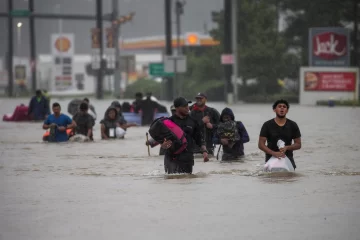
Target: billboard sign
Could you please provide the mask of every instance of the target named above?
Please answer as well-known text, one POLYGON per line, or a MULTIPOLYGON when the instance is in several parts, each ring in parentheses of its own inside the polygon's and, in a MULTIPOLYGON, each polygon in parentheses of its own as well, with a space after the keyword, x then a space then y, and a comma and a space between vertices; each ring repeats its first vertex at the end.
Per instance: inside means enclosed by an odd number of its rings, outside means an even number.
POLYGON ((351 92, 355 91, 356 87, 356 72, 336 72, 314 71, 306 71, 304 75, 304 91, 346 91, 351 92))
POLYGON ((323 28, 309 28, 309 66, 335 67, 339 67, 350 66, 350 32, 348 29, 335 27, 327 27, 323 28))

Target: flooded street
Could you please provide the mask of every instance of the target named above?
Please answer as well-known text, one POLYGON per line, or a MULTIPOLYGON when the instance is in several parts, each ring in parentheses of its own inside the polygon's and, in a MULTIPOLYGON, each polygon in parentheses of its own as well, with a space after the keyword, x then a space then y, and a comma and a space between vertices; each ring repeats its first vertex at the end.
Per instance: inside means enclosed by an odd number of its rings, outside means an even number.
MULTIPOLYGON (((240 104, 232 107, 237 120, 241 120, 247 129, 251 140, 245 144, 245 162, 221 163, 213 157, 209 163, 203 163, 201 158, 196 158, 193 176, 164 176, 163 157, 158 155, 159 147, 153 148, 149 158, 145 144, 147 127, 130 128, 124 140, 100 141, 100 120, 112 100, 90 100, 95 107, 98 116, 94 133, 95 143, 74 143, 50 144, 42 142, 42 123, 16 123, 0 122, 0 240, 38 240, 61 239, 88 240, 111 239, 208 239, 257 239, 296 240, 311 239, 360 240, 360 108, 342 107, 329 108, 291 105, 288 118, 298 122, 302 135, 302 149, 293 152, 297 166, 296 174, 286 175, 269 175, 263 173, 264 155, 256 146, 262 123, 274 117, 271 105, 240 104)), ((0 114, 12 113, 15 106, 21 103, 28 104, 28 99, 0 99, 0 114)), ((208 104, 221 111, 225 104, 212 102, 208 104)), ((65 114, 69 100, 59 100, 65 114)))

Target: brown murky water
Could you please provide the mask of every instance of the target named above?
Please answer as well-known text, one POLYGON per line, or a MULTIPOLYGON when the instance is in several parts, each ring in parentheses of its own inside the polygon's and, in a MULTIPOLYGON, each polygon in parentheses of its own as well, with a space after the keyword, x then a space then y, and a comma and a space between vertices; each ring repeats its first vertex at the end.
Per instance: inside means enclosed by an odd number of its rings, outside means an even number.
MULTIPOLYGON (((264 156, 257 148, 257 139, 262 123, 274 116, 270 105, 238 105, 232 107, 237 118, 244 122, 251 139, 245 146, 247 155, 243 162, 221 163, 215 159, 205 164, 197 157, 193 176, 164 176, 162 157, 158 156, 158 148, 151 149, 151 157, 147 156, 147 149, 144 145, 146 127, 129 128, 125 140, 101 141, 98 120, 95 128, 95 143, 78 143, 48 144, 41 141, 42 134, 41 123, 0 123, 0 240, 99 239, 292 239, 360 239, 360 146, 359 142, 360 124, 360 108, 338 108, 291 106, 288 117, 296 121, 300 127, 303 137, 303 148, 294 154, 298 168, 295 174, 266 174, 261 171, 264 163, 264 156)), ((6 100, 0 98, 0 114, 12 112, 16 104, 29 102, 23 99, 6 100)), ((99 119, 111 101, 94 101, 99 119)), ((220 111, 225 104, 209 103, 220 111)), ((61 100, 62 107, 66 111, 69 100, 61 100)))

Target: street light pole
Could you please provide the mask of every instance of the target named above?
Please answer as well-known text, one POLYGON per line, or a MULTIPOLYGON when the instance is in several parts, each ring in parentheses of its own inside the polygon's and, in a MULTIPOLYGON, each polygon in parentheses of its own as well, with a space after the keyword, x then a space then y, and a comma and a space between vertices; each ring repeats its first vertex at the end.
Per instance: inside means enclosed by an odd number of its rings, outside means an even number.
MULTIPOLYGON (((120 90, 121 86, 121 80, 122 82, 121 76, 120 59, 121 61, 120 52, 119 42, 120 32, 120 28, 121 24, 114 24, 113 22, 112 26, 114 35, 115 43, 115 47, 114 45, 115 51, 115 61, 114 82, 114 92, 115 98, 119 99, 122 98, 120 90)), ((118 0, 112 0, 112 5, 113 11, 112 15, 113 21, 119 18, 118 9, 119 5, 118 0)))
POLYGON ((238 71, 238 64, 237 59, 238 61, 237 46, 237 1, 239 0, 232 0, 232 40, 233 60, 233 76, 234 96, 234 103, 236 104, 238 100, 238 87, 237 83, 238 71))
POLYGON ((17 25, 17 54, 19 59, 19 63, 17 64, 21 64, 21 32, 22 22, 18 22, 17 25))
MULTIPOLYGON (((60 61, 59 66, 60 64, 61 69, 63 69, 63 37, 62 39, 63 31, 63 20, 60 18, 58 21, 58 33, 60 40, 60 51, 61 49, 59 56, 60 54, 60 61)), ((56 8, 56 12, 59 14, 60 14, 60 10, 61 6, 62 5, 58 4, 54 7, 56 8)))
POLYGON ((182 55, 181 47, 180 44, 181 26, 180 15, 184 14, 183 13, 183 7, 185 4, 185 2, 180 2, 180 0, 177 0, 175 6, 176 20, 176 24, 177 44, 177 53, 174 60, 174 79, 173 92, 173 96, 176 96, 176 85, 178 89, 178 95, 181 96, 182 94, 182 87, 183 87, 179 79, 178 70, 177 65, 178 67, 178 59, 177 57, 182 55))

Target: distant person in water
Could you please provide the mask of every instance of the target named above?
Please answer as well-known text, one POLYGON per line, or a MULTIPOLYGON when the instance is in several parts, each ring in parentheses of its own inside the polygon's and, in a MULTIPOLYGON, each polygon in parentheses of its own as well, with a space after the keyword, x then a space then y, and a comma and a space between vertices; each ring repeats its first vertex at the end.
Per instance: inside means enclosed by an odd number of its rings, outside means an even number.
POLYGON ((287 155, 295 170, 296 166, 293 155, 293 151, 301 149, 301 135, 300 130, 297 123, 287 118, 286 117, 290 107, 288 101, 281 99, 275 102, 272 107, 276 117, 272 119, 265 122, 262 127, 260 133, 258 144, 259 149, 265 152, 265 162, 267 162, 272 156, 276 158, 283 158, 287 155), (279 149, 277 145, 278 140, 281 140, 286 143, 284 148, 279 149))
POLYGON ((142 125, 149 125, 153 122, 155 113, 155 110, 159 108, 159 104, 151 99, 152 93, 148 92, 150 93, 145 94, 147 95, 145 100, 140 101, 136 106, 135 111, 137 114, 141 109, 142 113, 142 125))
POLYGON ((35 96, 31 98, 29 105, 28 112, 28 117, 29 115, 32 120, 43 120, 50 114, 49 103, 47 99, 43 95, 41 91, 42 90, 37 90, 35 96))
POLYGON ((135 101, 133 101, 132 106, 134 110, 135 110, 138 105, 143 99, 143 94, 141 92, 137 92, 135 95, 135 101))
POLYGON ((44 122, 43 127, 44 130, 50 129, 50 132, 49 141, 54 142, 65 142, 69 139, 68 135, 66 131, 67 129, 71 129, 76 127, 76 123, 68 116, 64 114, 61 113, 61 107, 59 103, 55 102, 54 104, 53 102, 52 108, 53 114, 50 114, 44 122))
POLYGON ((118 138, 116 129, 119 128, 120 128, 120 124, 118 120, 118 113, 115 107, 114 106, 110 106, 106 111, 104 117, 104 119, 100 121, 101 127, 101 139, 106 140, 110 139, 114 139, 118 138))
POLYGON ((79 111, 73 116, 73 120, 74 122, 75 120, 76 126, 74 130, 75 136, 78 135, 82 135, 87 137, 87 140, 93 140, 93 134, 92 130, 95 123, 92 116, 88 113, 89 105, 85 102, 84 102, 80 104, 80 111, 79 111))
POLYGON ((110 107, 112 107, 116 109, 117 111, 117 116, 118 122, 121 128, 125 130, 125 131, 129 128, 138 125, 135 123, 128 123, 123 115, 122 111, 122 107, 119 101, 116 100, 112 102, 110 107))

